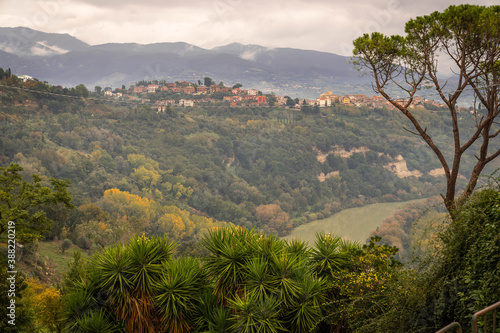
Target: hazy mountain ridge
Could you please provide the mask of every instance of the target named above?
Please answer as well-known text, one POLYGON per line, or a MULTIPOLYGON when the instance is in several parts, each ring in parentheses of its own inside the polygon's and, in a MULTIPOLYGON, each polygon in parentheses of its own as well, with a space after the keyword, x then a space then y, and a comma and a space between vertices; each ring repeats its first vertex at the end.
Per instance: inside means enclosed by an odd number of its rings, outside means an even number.
POLYGON ((363 90, 369 94, 371 88, 367 79, 359 77, 359 73, 348 63, 350 58, 324 52, 286 48, 268 48, 257 45, 245 45, 234 43, 210 49, 206 49, 183 42, 143 44, 133 43, 110 43, 91 46, 67 34, 51 34, 20 27, 18 28, 0 28, 0 65, 5 68, 10 67, 15 74, 26 74, 54 84, 72 86, 82 83, 91 88, 95 85, 115 87, 145 79, 184 80, 194 82, 206 76, 211 76, 214 80, 230 83, 242 82, 246 87, 254 87, 262 90, 288 94, 300 93, 301 97, 315 96, 323 90, 334 90, 340 93, 352 92, 351 84, 358 84, 357 91, 363 90))
POLYGON ((57 54, 62 54, 71 51, 83 50, 91 46, 68 34, 47 33, 23 27, 10 28, 0 27, 0 50, 13 54, 21 56, 49 56, 57 54))

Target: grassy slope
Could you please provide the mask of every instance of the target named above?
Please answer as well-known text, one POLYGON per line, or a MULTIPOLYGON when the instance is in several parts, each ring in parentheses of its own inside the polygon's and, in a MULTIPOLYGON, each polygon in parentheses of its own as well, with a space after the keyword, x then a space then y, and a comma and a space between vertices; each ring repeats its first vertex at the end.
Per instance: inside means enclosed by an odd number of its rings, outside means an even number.
POLYGON ((381 225, 384 219, 388 217, 396 210, 401 208, 408 203, 415 202, 421 200, 413 200, 411 201, 373 204, 361 207, 348 209, 344 210, 325 219, 313 221, 295 228, 285 239, 294 239, 298 238, 313 245, 316 238, 315 234, 319 232, 331 233, 342 236, 343 238, 364 243, 368 238, 371 232, 381 225))
POLYGON ((48 242, 39 242, 39 247, 38 252, 41 258, 44 260, 48 259, 52 262, 58 264, 53 267, 58 274, 63 273, 66 269, 68 265, 72 260, 74 251, 79 248, 74 245, 70 248, 63 254, 59 248, 59 242, 55 241, 50 241, 48 242))
POLYGON ((33 261, 30 265, 21 262, 18 269, 28 276, 36 276, 46 283, 57 283, 68 269, 68 265, 73 259, 73 253, 76 251, 81 251, 84 258, 85 258, 92 252, 79 249, 78 247, 74 245, 63 254, 59 248, 60 241, 40 241, 38 244, 38 260, 36 266, 37 268, 35 273, 35 265, 33 261))

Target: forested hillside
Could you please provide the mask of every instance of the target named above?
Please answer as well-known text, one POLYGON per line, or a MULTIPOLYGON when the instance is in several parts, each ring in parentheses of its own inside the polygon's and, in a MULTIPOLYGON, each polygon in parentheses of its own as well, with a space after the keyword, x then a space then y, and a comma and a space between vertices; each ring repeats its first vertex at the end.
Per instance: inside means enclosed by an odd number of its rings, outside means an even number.
MULTIPOLYGON (((267 108, 174 108, 168 113, 159 113, 148 105, 126 104, 114 105, 90 98, 84 86, 64 89, 37 82, 21 83, 15 76, 3 79, 0 89, 2 138, 0 144, 1 166, 14 162, 24 167, 24 177, 33 173, 71 180, 70 192, 78 209, 67 216, 61 212, 49 212, 56 221, 48 238, 61 237, 62 232, 83 244, 89 236, 95 243, 99 237, 86 234, 85 229, 97 230, 86 224, 103 222, 105 226, 124 225, 119 220, 126 220, 127 229, 119 232, 125 236, 142 232, 162 234, 168 231, 175 240, 189 240, 200 230, 217 220, 260 229, 279 235, 286 235, 293 227, 314 219, 326 217, 342 209, 377 202, 401 201, 435 195, 444 189, 444 177, 437 174, 438 161, 419 139, 404 129, 404 120, 397 112, 389 110, 357 108, 337 104, 314 115, 309 107, 302 110, 267 108), (197 219, 204 222, 187 221, 176 227, 171 211, 180 210, 186 219, 197 219), (12 85, 33 90, 12 89, 12 85), (54 93, 73 95, 65 97, 54 93)), ((441 112, 422 109, 414 111, 437 134, 436 142, 446 148, 450 126, 441 112)), ((473 118, 466 112, 462 120, 473 127, 473 118)), ((470 161, 466 157, 462 172, 467 176, 470 161)), ((105 240, 119 240, 121 236, 116 235, 105 240)))

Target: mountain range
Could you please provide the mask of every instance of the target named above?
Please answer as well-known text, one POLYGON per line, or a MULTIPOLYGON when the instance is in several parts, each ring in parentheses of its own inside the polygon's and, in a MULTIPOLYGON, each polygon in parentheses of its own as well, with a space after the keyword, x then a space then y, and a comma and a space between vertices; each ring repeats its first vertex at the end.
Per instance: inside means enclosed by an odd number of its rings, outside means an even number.
POLYGON ((67 34, 46 33, 22 27, 15 28, 0 28, 0 68, 11 68, 14 74, 26 74, 55 85, 72 86, 83 83, 91 89, 96 85, 116 87, 132 84, 140 80, 164 79, 168 82, 182 80, 197 82, 207 76, 218 82, 222 81, 228 84, 242 83, 247 87, 257 88, 263 91, 291 95, 300 93, 300 97, 317 96, 324 90, 332 90, 336 93, 372 93, 369 76, 361 77, 359 72, 349 63, 350 58, 331 53, 289 48, 269 48, 257 45, 243 45, 238 43, 207 49, 183 42, 146 44, 130 43, 110 43, 98 45, 89 45, 67 34))

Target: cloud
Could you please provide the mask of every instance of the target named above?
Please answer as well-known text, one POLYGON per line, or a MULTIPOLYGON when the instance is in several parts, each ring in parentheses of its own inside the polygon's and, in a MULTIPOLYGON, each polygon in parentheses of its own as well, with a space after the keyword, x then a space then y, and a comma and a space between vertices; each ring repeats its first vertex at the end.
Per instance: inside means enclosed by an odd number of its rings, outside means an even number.
MULTIPOLYGON (((352 40, 362 34, 376 30, 388 34, 402 34, 404 30, 404 23, 411 18, 444 9, 454 2, 453 0, 422 0, 417 2, 408 0, 352 0, 348 2, 336 0, 290 0, 272 1, 216 0, 212 1, 200 0, 151 0, 142 2, 125 0, 12 0, 0 13, 0 26, 12 26, 10 22, 46 32, 69 33, 89 44, 100 44, 110 42, 135 42, 144 44, 156 42, 171 42, 182 41, 206 48, 210 48, 234 42, 246 44, 257 44, 269 47, 290 47, 332 52, 347 55, 352 51, 352 40)), ((497 0, 468 0, 470 4, 495 5, 497 0)))
POLYGON ((255 61, 257 53, 259 53, 256 51, 249 51, 242 53, 240 56, 240 58, 247 60, 255 61))
POLYGON ((69 50, 66 50, 57 46, 53 46, 49 45, 46 41, 40 41, 42 42, 37 42, 37 44, 30 49, 32 54, 32 55, 39 56, 45 56, 59 54, 63 54, 69 52, 69 50))
POLYGON ((14 53, 15 51, 11 46, 11 44, 9 43, 0 43, 0 50, 8 53, 14 53))

